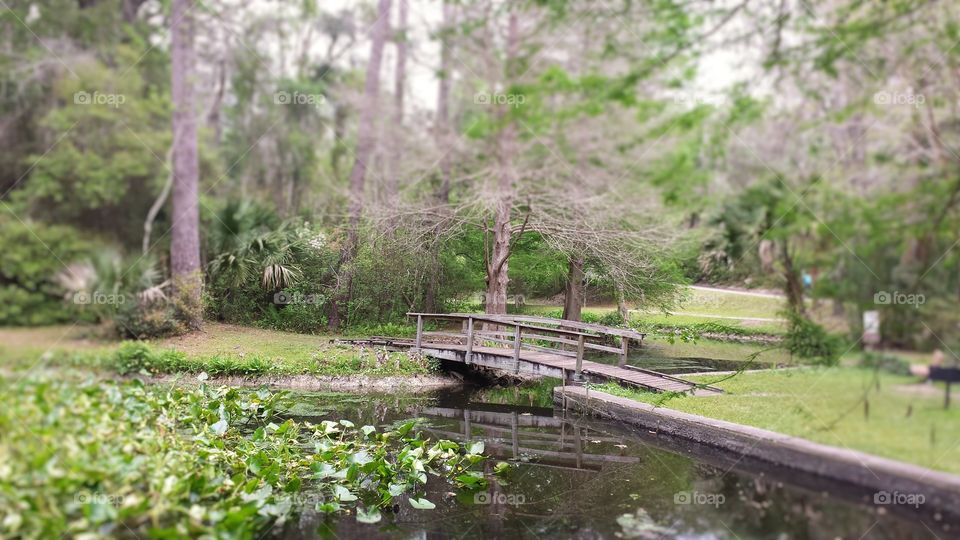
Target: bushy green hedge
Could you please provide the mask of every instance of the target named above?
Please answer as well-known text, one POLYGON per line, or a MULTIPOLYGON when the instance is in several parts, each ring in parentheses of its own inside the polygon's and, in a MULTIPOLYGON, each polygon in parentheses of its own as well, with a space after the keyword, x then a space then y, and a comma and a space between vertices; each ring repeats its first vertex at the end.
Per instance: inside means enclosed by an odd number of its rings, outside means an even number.
POLYGON ((807 318, 795 312, 789 312, 785 314, 788 319, 788 330, 782 345, 791 354, 814 364, 832 366, 837 365, 843 350, 843 338, 830 334, 821 326, 807 318))
POLYGON ((46 225, 38 222, 26 222, 4 217, 0 219, 0 251, 3 263, 0 267, 0 326, 31 326, 48 325, 74 321, 84 316, 65 294, 63 288, 56 283, 55 276, 66 269, 67 265, 88 253, 89 245, 81 239, 79 233, 70 227, 46 225))

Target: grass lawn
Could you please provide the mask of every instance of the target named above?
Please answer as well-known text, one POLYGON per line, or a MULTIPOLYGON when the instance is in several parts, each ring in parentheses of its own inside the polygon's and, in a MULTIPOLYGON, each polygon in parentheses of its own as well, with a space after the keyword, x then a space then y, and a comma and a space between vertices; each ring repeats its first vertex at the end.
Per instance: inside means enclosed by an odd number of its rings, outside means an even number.
POLYGON ((685 300, 677 311, 678 314, 689 313, 701 313, 719 316, 753 318, 759 318, 780 319, 780 312, 785 306, 785 299, 783 298, 740 293, 735 291, 728 291, 691 287, 685 300))
MULTIPOLYGON (((671 397, 628 389, 609 384, 598 386, 600 390, 685 412, 757 427, 804 438, 828 445, 847 448, 954 473, 960 473, 960 405, 944 411, 942 388, 918 384, 915 378, 881 373, 875 378, 874 371, 856 368, 839 367, 835 368, 810 368, 744 373, 715 385, 724 389, 727 394, 707 397, 671 397)), ((714 382, 716 375, 691 378, 700 382, 714 382)))
POLYGON ((656 335, 648 335, 644 340, 642 348, 636 352, 639 356, 655 358, 661 357, 674 358, 702 358, 737 361, 747 361, 751 354, 761 351, 755 361, 759 368, 768 365, 793 365, 794 361, 787 352, 781 349, 772 349, 767 345, 717 341, 704 339, 700 339, 695 342, 685 342, 678 340, 671 344, 663 337, 656 335))
MULTIPOLYGON (((746 293, 742 291, 688 287, 685 298, 674 312, 667 314, 657 311, 631 311, 631 319, 642 325, 683 327, 706 323, 719 323, 726 326, 743 328, 755 333, 782 335, 788 330, 780 312, 785 308, 785 299, 776 296, 746 293)), ((808 309, 814 319, 832 332, 843 333, 849 331, 845 317, 833 315, 830 302, 822 301, 815 305, 811 300, 807 300, 808 309)), ((599 316, 616 311, 616 304, 600 304, 584 307, 584 313, 599 316)), ((552 313, 562 309, 559 305, 538 304, 534 302, 527 305, 527 313, 552 313)))
POLYGON ((43 358, 53 364, 62 363, 94 367, 122 365, 121 371, 145 362, 160 372, 186 371, 193 372, 205 371, 210 374, 249 374, 380 375, 384 376, 423 373, 430 370, 428 363, 403 353, 388 353, 332 344, 333 337, 291 333, 211 322, 207 322, 201 332, 183 336, 147 342, 149 353, 118 342, 95 337, 95 329, 76 326, 33 328, 0 328, 0 362, 14 368, 35 366, 43 358), (154 358, 126 358, 146 354, 154 358))
POLYGON ((741 320, 730 318, 721 318, 697 315, 679 314, 665 314, 658 312, 653 313, 637 312, 631 312, 631 320, 641 324, 683 327, 706 323, 719 323, 725 326, 744 328, 760 334, 781 335, 787 331, 785 323, 776 321, 741 320))

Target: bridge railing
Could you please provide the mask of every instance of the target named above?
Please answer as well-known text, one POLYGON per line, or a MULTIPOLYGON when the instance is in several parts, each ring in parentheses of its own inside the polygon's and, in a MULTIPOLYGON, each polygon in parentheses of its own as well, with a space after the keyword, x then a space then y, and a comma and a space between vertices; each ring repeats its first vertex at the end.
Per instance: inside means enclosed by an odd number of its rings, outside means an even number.
POLYGON ((424 337, 443 337, 463 340, 466 348, 465 361, 471 363, 476 339, 512 346, 514 371, 519 372, 520 351, 524 349, 561 355, 575 358, 575 374, 578 379, 581 375, 583 358, 586 350, 594 350, 619 355, 618 366, 626 365, 631 340, 642 342, 645 334, 625 329, 607 327, 600 325, 540 317, 528 316, 496 315, 459 313, 445 314, 411 312, 406 315, 417 318, 417 331, 415 341, 415 350, 423 349, 424 337), (447 332, 423 332, 425 319, 461 321, 461 333, 447 332), (575 347, 573 351, 530 343, 529 341, 575 347), (608 346, 612 338, 620 339, 620 347, 608 346), (477 329, 478 323, 487 326, 487 329, 477 329))

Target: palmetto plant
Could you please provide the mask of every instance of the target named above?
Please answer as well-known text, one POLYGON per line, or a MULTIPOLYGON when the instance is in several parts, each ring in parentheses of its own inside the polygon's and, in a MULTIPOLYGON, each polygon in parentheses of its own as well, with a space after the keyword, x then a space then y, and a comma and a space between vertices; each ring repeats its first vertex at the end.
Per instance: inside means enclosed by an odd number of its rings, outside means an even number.
POLYGON ((118 251, 106 249, 98 252, 85 261, 73 263, 56 276, 57 281, 68 293, 87 292, 96 292, 104 294, 139 293, 163 286, 160 282, 161 275, 153 259, 148 257, 140 257, 125 260, 118 251))
POLYGON ((298 255, 306 246, 296 227, 286 223, 281 224, 273 213, 255 204, 245 201, 228 203, 218 214, 210 234, 210 245, 212 252, 209 268, 212 278, 222 280, 227 286, 238 287, 249 282, 256 277, 264 290, 276 290, 291 286, 301 275, 301 271, 295 264, 298 255))
POLYGON ((108 318, 122 303, 138 301, 151 303, 167 299, 163 290, 170 282, 161 282, 162 276, 153 258, 141 256, 133 258, 124 258, 117 250, 105 249, 97 252, 88 259, 80 262, 73 263, 56 276, 56 280, 64 289, 68 298, 73 297, 75 303, 84 303, 102 318, 108 318))

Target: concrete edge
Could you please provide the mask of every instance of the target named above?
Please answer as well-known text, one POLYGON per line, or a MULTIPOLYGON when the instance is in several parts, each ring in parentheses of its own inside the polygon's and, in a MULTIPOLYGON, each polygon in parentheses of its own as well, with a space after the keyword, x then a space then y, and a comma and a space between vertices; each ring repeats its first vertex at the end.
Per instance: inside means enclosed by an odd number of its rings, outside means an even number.
POLYGON ((946 509, 960 509, 960 476, 849 449, 830 446, 779 433, 659 407, 577 386, 563 386, 554 389, 554 401, 563 408, 609 418, 661 434, 682 438, 739 455, 847 483, 879 493, 923 494, 927 504, 946 509))

